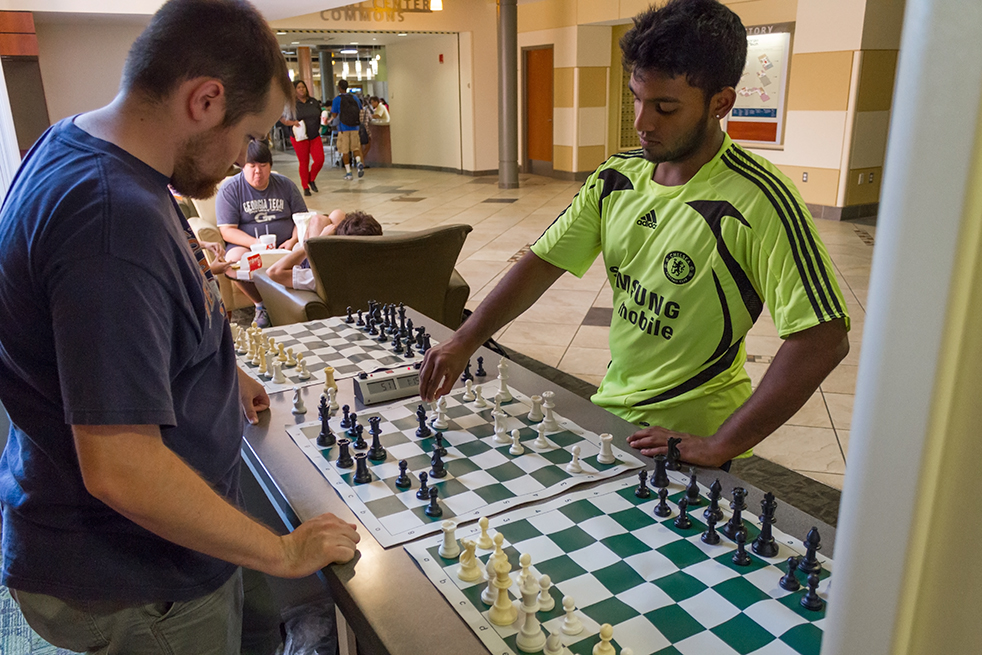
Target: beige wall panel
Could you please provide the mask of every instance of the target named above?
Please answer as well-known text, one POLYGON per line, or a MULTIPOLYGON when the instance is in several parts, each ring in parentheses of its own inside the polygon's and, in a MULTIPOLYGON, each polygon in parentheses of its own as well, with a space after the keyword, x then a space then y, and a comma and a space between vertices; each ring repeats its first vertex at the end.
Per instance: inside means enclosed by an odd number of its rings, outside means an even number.
POLYGON ((797 14, 793 50, 797 53, 859 50, 862 46, 863 27, 866 3, 860 0, 799 0, 797 14))
POLYGON ((577 0, 577 19, 579 24, 583 25, 608 21, 619 19, 619 3, 615 1, 581 0, 577 0))
POLYGON ((792 22, 796 20, 797 8, 798 4, 797 0, 723 0, 723 2, 739 16, 744 25, 751 26, 783 22, 792 22))
POLYGON ((605 107, 607 103, 607 67, 579 68, 579 107, 605 107))
POLYGON ((554 68, 553 79, 554 84, 553 99, 553 107, 568 107, 570 108, 574 106, 574 76, 575 70, 572 68, 554 68))
POLYGON ((818 168, 786 165, 777 166, 784 174, 788 176, 798 189, 806 203, 834 206, 836 205, 839 177, 839 169, 818 168), (808 172, 808 182, 802 182, 802 174, 808 172))
POLYGON ((582 172, 586 171, 591 172, 604 162, 606 158, 604 148, 601 144, 597 146, 581 146, 578 150, 578 172, 582 172))
POLYGON ((557 171, 573 172, 573 150, 572 146, 562 145, 553 145, 553 168, 557 171))
POLYGON ((754 150, 776 165, 804 166, 833 169, 840 169, 846 121, 846 112, 818 111, 788 111, 786 123, 785 145, 783 150, 754 150))
MULTIPOLYGON (((460 75, 461 135, 469 135, 474 134, 475 126, 482 123, 475 121, 474 80, 473 32, 460 32, 459 37, 460 75)), ((476 156, 473 139, 463 137, 461 144, 462 168, 471 171, 478 170, 476 156)))
POLYGON ((571 146, 575 145, 575 141, 576 135, 574 126, 575 112, 576 110, 572 108, 554 108, 553 117, 553 143, 560 145, 571 146))
MULTIPOLYGON (((648 8, 653 3, 652 0, 620 0, 620 19, 630 19, 648 8)), ((607 0, 598 0, 602 2, 607 0)), ((659 4, 663 4, 661 1, 659 4)))
POLYGON ((898 54, 897 50, 871 50, 862 52, 862 60, 856 109, 860 112, 885 111, 891 108, 898 54))
POLYGON ((606 124, 606 107, 591 107, 589 108, 580 108, 578 116, 577 145, 582 146, 602 146, 605 144, 606 124))
POLYGON ((619 40, 629 29, 630 25, 618 25, 612 27, 611 42, 610 46, 612 63, 610 70, 608 93, 609 97, 607 155, 609 156, 619 150, 621 99, 621 87, 624 73, 621 63, 621 55, 619 45, 619 40))
POLYGON ((541 0, 537 2, 518 5, 518 13, 517 22, 518 32, 523 32, 554 28, 573 26, 577 24, 577 0, 541 0))
POLYGON ((846 179, 845 206, 868 204, 878 202, 881 188, 882 166, 857 169, 850 169, 846 179), (868 181, 871 173, 873 177, 873 182, 868 181))
POLYGON ((792 55, 791 73, 788 91, 788 109, 810 111, 846 111, 848 106, 853 53, 849 52, 831 52, 796 54, 792 55))
POLYGON ((576 27, 576 66, 581 67, 608 67, 611 61, 610 40, 612 31, 610 26, 581 26, 576 27))
POLYGON ((853 138, 849 164, 850 168, 870 168, 882 166, 884 162, 891 114, 888 110, 880 112, 857 112, 854 117, 853 138))
POLYGON ((862 40, 862 50, 870 49, 893 50, 899 49, 905 4, 905 0, 866 0, 866 16, 863 27, 862 40))
MULTIPOLYGON (((573 27, 568 28, 541 30, 518 34, 518 48, 532 47, 542 45, 554 45, 554 66, 572 68, 576 66, 577 57, 576 52, 577 45, 576 40, 577 28, 573 27)), ((487 52, 488 58, 496 58, 496 44, 493 49, 487 52)))

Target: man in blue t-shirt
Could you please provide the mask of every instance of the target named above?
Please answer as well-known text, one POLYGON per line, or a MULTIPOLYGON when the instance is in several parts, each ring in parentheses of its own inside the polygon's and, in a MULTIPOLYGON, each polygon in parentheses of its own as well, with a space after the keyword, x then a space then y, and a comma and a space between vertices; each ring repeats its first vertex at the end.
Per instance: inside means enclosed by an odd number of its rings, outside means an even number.
POLYGON ((356 96, 347 92, 348 84, 343 78, 338 84, 339 95, 333 99, 331 111, 332 117, 338 117, 338 137, 336 145, 336 151, 342 153, 342 159, 346 169, 345 180, 352 180, 351 163, 351 155, 352 153, 357 165, 358 177, 362 178, 364 174, 364 166, 361 155, 359 133, 361 102, 356 96))
POLYGON ((251 423, 270 401, 262 388, 238 370, 224 309, 201 252, 167 187, 192 197, 209 197, 250 140, 262 137, 282 112, 292 87, 276 39, 254 7, 235 0, 169 0, 131 47, 117 98, 107 106, 57 123, 46 132, 22 163, 0 211, 0 397, 13 423, 0 463, 4 582, 33 628, 46 640, 71 651, 209 653, 239 653, 243 602, 241 566, 284 577, 303 577, 333 562, 351 560, 359 537, 354 526, 328 514, 309 520, 288 536, 279 536, 239 509, 239 469, 243 411, 251 423))

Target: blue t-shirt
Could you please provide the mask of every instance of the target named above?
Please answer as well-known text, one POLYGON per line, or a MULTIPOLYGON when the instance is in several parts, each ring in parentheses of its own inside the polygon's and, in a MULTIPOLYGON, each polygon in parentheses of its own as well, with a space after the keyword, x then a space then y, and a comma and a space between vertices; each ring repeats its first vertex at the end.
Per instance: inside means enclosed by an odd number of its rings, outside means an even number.
POLYGON ((123 517, 85 491, 70 425, 160 425, 163 442, 232 503, 239 500, 239 452, 243 422, 239 401, 234 349, 221 301, 189 246, 186 223, 168 191, 168 178, 119 148, 79 130, 69 118, 51 127, 23 161, 0 212, 0 398, 12 419, 9 440, 0 460, 0 502, 3 508, 3 583, 13 588, 70 599, 137 602, 189 600, 220 588, 237 567, 166 541, 123 517))
MULTIPOLYGON (((338 123, 339 131, 355 131, 359 129, 359 124, 352 125, 348 125, 340 121, 340 111, 341 95, 338 95, 333 99, 331 113, 338 115, 339 119, 338 123)), ((355 100, 358 106, 359 112, 360 112, 362 106, 360 100, 355 96, 349 93, 346 93, 347 96, 355 100)))
POLYGON ((307 211, 307 207, 296 185, 286 177, 271 172, 267 186, 262 192, 251 186, 245 178, 243 172, 223 181, 216 198, 216 220, 218 225, 228 225, 236 227, 250 235, 256 237, 267 233, 276 235, 278 246, 292 237, 294 228, 293 213, 307 211))

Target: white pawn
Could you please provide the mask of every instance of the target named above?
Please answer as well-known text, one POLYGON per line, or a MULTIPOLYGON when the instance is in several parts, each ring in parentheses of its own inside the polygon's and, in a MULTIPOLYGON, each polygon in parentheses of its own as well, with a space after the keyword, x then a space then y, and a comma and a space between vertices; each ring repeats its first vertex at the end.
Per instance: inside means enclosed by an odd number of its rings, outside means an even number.
POLYGON ((576 474, 582 473, 583 469, 580 463, 580 446, 575 444, 572 448, 572 460, 567 464, 566 469, 567 473, 576 474))
MULTIPOLYGON (((298 415, 305 414, 307 411, 301 396, 301 391, 299 387, 293 387, 293 408, 292 413, 298 415)), ((278 366, 280 362, 276 362, 273 366, 278 366)))
POLYGON ((502 396, 503 402, 509 402, 514 399, 507 385, 507 381, 509 377, 507 360, 502 358, 499 359, 498 368, 499 374, 497 379, 499 380, 499 392, 502 396))
POLYGON ((554 399, 555 393, 551 391, 547 391, 542 394, 544 415, 543 421, 545 424, 548 431, 552 432, 559 431, 559 426, 553 413, 555 406, 554 399))
POLYGON ((477 398, 473 390, 473 382, 470 378, 465 381, 465 391, 461 399, 466 402, 474 401, 477 398))
MULTIPOLYGON (((332 366, 327 366, 322 370, 325 376, 325 380, 324 384, 325 392, 327 388, 333 388, 336 390, 339 388, 334 378, 335 370, 332 366)), ((298 354, 298 359, 300 356, 298 354)))
POLYGON ((464 549, 460 556, 460 567, 458 573, 458 578, 465 582, 475 582, 482 579, 483 575, 479 566, 475 553, 476 545, 474 541, 470 540, 462 540, 464 549))
POLYGON ((528 418, 531 422, 536 423, 543 421, 543 416, 541 408, 542 401, 542 397, 538 395, 534 395, 530 397, 531 405, 531 409, 528 414, 528 418))
POLYGON ((337 390, 333 388, 328 388, 327 392, 329 404, 329 411, 335 411, 339 409, 339 405, 336 397, 337 395, 337 390))
POLYGON ((546 637, 542 630, 540 622, 535 614, 539 608, 537 601, 538 590, 534 579, 530 576, 520 588, 522 600, 521 608, 524 614, 524 618, 521 629, 517 637, 517 645, 521 651, 528 653, 536 653, 541 651, 545 645, 546 637))
POLYGON ((432 422, 432 426, 437 430, 446 430, 449 426, 446 415, 447 401, 445 396, 441 396, 437 403, 437 416, 432 422))
POLYGON ((265 353, 261 348, 257 352, 258 361, 256 362, 258 365, 258 375, 268 377, 267 373, 269 370, 267 366, 267 362, 265 353))
POLYGON ((540 423, 535 427, 538 437, 533 441, 532 446, 537 449, 546 449, 550 447, 550 445, 545 436, 546 431, 544 423, 540 423))
POLYGON ((300 359, 297 369, 298 378, 302 380, 308 380, 311 376, 306 366, 306 362, 300 359))
POLYGON ((580 620, 575 614, 576 605, 574 599, 568 595, 563 598, 563 607, 566 614, 561 628, 563 633, 569 635, 574 635, 578 634, 583 630, 583 626, 580 620))
POLYGON ((496 560, 507 560, 507 554, 503 550, 504 535, 500 532, 495 534, 493 539, 494 545, 494 550, 492 558, 496 560))
POLYGON ((287 381, 285 376, 282 371, 282 364, 275 360, 272 364, 272 381, 277 384, 285 384, 287 381))
POLYGON ((597 459, 598 462, 606 465, 613 464, 617 461, 612 450, 612 435, 608 433, 604 433, 600 435, 601 449, 597 459))
POLYGON ((280 343, 277 350, 277 360, 282 363, 286 363, 288 361, 286 353, 284 344, 280 343))
POLYGON ((296 356, 292 347, 287 349, 287 357, 286 366, 296 366, 298 362, 296 356))
POLYGON ((613 628, 611 624, 606 623, 600 627, 600 633, 601 642, 595 645, 592 651, 593 655, 616 655, 614 648, 610 642, 611 642, 613 635, 613 628))
POLYGON ((456 559, 460 554, 460 549, 455 536, 455 532, 456 524, 450 520, 444 520, 441 525, 444 536, 443 542, 438 549, 438 554, 445 559, 456 559))
POLYGON ((489 520, 487 517, 481 517, 478 522, 481 529, 481 533, 477 542, 477 546, 483 550, 489 550, 493 548, 494 544, 488 532, 489 520))
POLYGON ((555 601, 549 591, 552 585, 550 575, 543 575, 539 580, 540 591, 539 600, 539 607, 540 611, 551 611, 555 605, 555 601))
POLYGON ((474 388, 475 396, 475 407, 482 408, 489 406, 487 402, 483 396, 482 391, 482 386, 478 385, 474 388))
POLYGON ((524 448, 520 442, 520 433, 518 429, 513 429, 511 432, 511 446, 509 449, 509 454, 516 456, 522 455, 524 452, 524 448))
POLYGON ((520 557, 519 562, 522 568, 521 572, 518 579, 519 586, 524 586, 526 579, 532 576, 530 569, 531 565, 531 555, 527 553, 523 553, 520 557))

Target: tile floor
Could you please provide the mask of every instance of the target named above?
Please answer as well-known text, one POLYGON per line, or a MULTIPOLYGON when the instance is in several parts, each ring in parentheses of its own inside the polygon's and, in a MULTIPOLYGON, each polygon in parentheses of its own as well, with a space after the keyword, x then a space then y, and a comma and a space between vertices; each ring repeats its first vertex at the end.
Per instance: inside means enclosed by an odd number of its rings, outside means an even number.
MULTIPOLYGON (((326 168, 316 180, 321 191, 308 199, 309 208, 326 212, 335 208, 364 210, 373 214, 386 230, 416 230, 449 223, 467 223, 474 227, 461 252, 457 269, 473 289, 468 308, 476 307, 520 255, 568 205, 580 184, 535 176, 521 176, 521 189, 499 190, 496 177, 477 177, 413 169, 368 169, 363 179, 345 183, 340 168, 326 168)), ((850 354, 806 404, 789 422, 755 449, 757 455, 841 490, 848 453, 848 443, 875 230, 873 225, 818 220, 816 226, 829 252, 852 319, 850 354)), ((581 280, 567 273, 530 310, 495 334, 500 343, 593 384, 599 384, 609 360, 608 333, 613 300, 600 259, 581 280)), ((747 337, 748 371, 756 385, 781 343, 769 315, 765 312, 747 337)), ((274 169, 298 181, 298 172, 292 153, 274 153, 274 169)))

